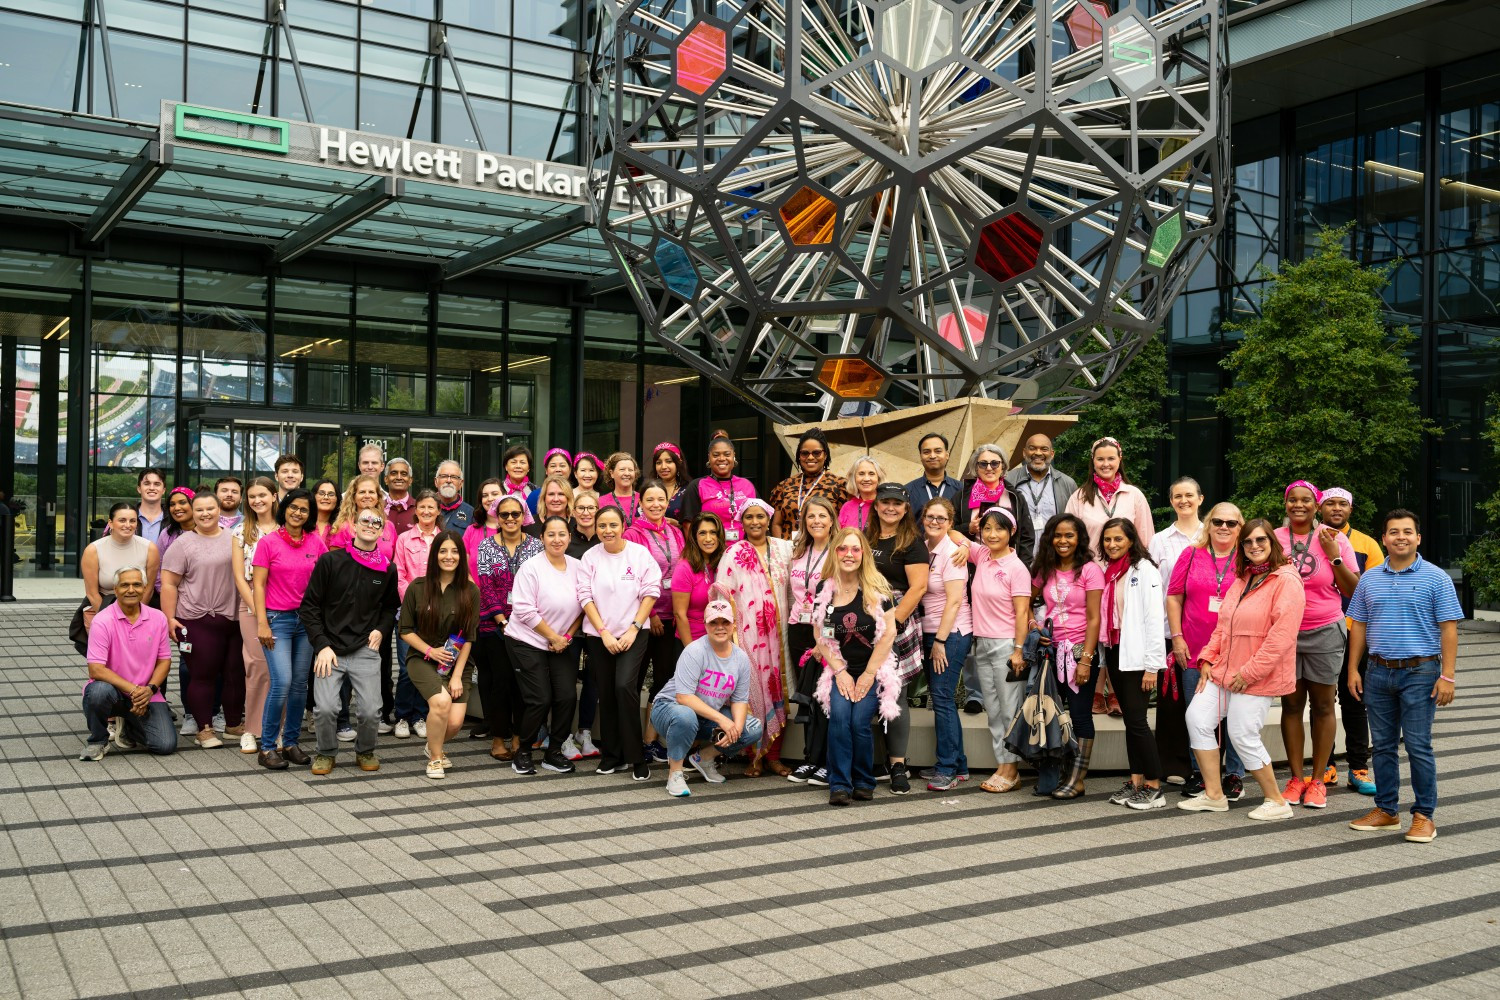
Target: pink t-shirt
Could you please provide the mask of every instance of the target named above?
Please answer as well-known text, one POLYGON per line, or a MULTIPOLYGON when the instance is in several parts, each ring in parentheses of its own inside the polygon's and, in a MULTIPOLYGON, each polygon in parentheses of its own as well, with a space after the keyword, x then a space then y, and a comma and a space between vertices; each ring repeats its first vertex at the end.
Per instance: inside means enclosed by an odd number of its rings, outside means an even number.
POLYGON ((195 532, 184 532, 175 540, 161 566, 162 572, 171 572, 180 576, 175 617, 180 621, 214 616, 237 618, 240 598, 233 579, 232 556, 234 541, 229 531, 221 529, 218 535, 211 537, 195 532))
POLYGON ((293 611, 299 608, 314 567, 319 557, 328 550, 323 541, 316 533, 306 532, 300 545, 290 544, 279 531, 263 537, 257 546, 252 565, 266 569, 266 611, 293 611))
POLYGON ((952 566, 952 558, 958 546, 945 535, 929 553, 929 574, 926 594, 922 600, 922 632, 924 636, 936 636, 939 632, 947 600, 945 583, 956 580, 966 585, 960 590, 960 604, 952 629, 954 633, 972 635, 974 628, 968 594, 967 564, 952 566))
MULTIPOLYGON (((1298 568, 1294 559, 1289 527, 1280 527, 1274 531, 1287 557, 1298 571, 1304 585, 1305 606, 1299 631, 1307 631, 1325 626, 1343 617, 1341 594, 1336 585, 1332 566, 1315 534, 1309 538, 1307 551, 1313 560, 1298 568)), ((1338 552, 1345 566, 1357 572, 1357 556, 1347 537, 1340 533, 1337 537, 1338 552)))
MULTIPOLYGON (((622 551, 610 554, 602 543, 587 551, 580 560, 577 588, 577 594, 580 605, 594 604, 606 630, 619 639, 635 620, 641 601, 649 597, 654 601, 660 595, 662 587, 661 572, 657 562, 643 546, 626 540, 622 551)), ((594 637, 600 635, 586 615, 583 630, 594 637)))
MULTIPOLYGON (((95 617, 89 632, 87 662, 103 664, 126 681, 139 686, 149 684, 158 661, 171 657, 167 619, 160 611, 143 605, 133 626, 123 614, 117 602, 101 610, 95 617)), ((165 702, 165 697, 159 692, 151 697, 151 702, 165 702)))
POLYGON ((716 577, 716 571, 707 565, 702 572, 694 572, 687 559, 679 559, 673 568, 669 589, 673 595, 685 593, 690 595, 686 614, 690 637, 695 640, 702 637, 706 632, 703 615, 708 599, 709 591, 716 577))
POLYGON ((1195 666, 1199 655, 1211 636, 1218 620, 1217 604, 1210 603, 1216 598, 1221 603, 1235 582, 1234 554, 1221 558, 1214 555, 1213 550, 1188 547, 1176 558, 1166 593, 1183 597, 1182 633, 1189 652, 1190 662, 1181 666, 1195 666))
POLYGON ((538 630, 539 623, 544 622, 558 634, 566 634, 581 614, 581 606, 577 597, 580 560, 564 555, 566 566, 561 572, 553 566, 546 554, 542 553, 523 562, 516 573, 511 592, 511 615, 504 630, 505 635, 536 648, 547 648, 548 642, 538 630))
POLYGON ((1015 597, 1024 595, 1029 600, 1033 584, 1026 566, 1013 551, 998 560, 994 560, 986 545, 972 545, 969 550, 970 561, 976 568, 971 588, 971 611, 974 633, 978 637, 994 639, 1014 639, 1016 628, 1015 597))
POLYGON ((845 502, 839 510, 838 521, 840 527, 854 527, 862 530, 866 528, 873 505, 873 501, 863 501, 856 497, 845 502))
POLYGON ((1040 586, 1045 600, 1045 618, 1051 619, 1055 637, 1076 644, 1084 643, 1087 631, 1087 592, 1104 590, 1104 574, 1098 564, 1091 561, 1080 571, 1057 572, 1045 585, 1039 578, 1031 580, 1033 587, 1040 586))
POLYGON ((816 549, 810 544, 800 557, 795 555, 790 560, 788 570, 789 590, 788 624, 811 624, 811 616, 818 589, 822 582, 821 572, 827 561, 828 550, 826 540, 822 547, 816 549))
POLYGON ((654 528, 643 515, 624 528, 623 537, 646 548, 657 562, 663 584, 662 592, 652 612, 658 618, 670 622, 673 614, 670 585, 675 565, 680 559, 684 543, 683 533, 676 525, 664 520, 654 528))

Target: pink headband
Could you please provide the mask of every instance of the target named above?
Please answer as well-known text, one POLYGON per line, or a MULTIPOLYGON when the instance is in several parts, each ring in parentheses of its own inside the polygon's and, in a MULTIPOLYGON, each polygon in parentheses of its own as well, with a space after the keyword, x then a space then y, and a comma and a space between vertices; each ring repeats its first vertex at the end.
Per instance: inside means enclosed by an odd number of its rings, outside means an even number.
POLYGON ((194 490, 185 486, 179 486, 173 488, 168 495, 181 493, 186 496, 191 502, 197 496, 194 490))
POLYGON ((547 463, 554 455, 562 455, 571 467, 573 464, 573 457, 567 450, 559 447, 554 447, 546 452, 543 459, 542 466, 544 470, 547 463))
POLYGON ((586 452, 579 452, 573 459, 573 464, 576 470, 577 463, 586 458, 590 460, 598 470, 603 467, 603 463, 597 456, 592 453, 586 452))
POLYGON ((1348 490, 1337 487, 1333 487, 1323 492, 1319 502, 1321 503, 1331 499, 1342 499, 1352 505, 1353 501, 1352 494, 1348 490))
POLYGON ((745 503, 744 507, 740 510, 736 519, 742 522, 745 514, 748 510, 756 508, 763 509, 768 516, 774 516, 774 508, 767 502, 758 498, 749 498, 745 503))
POLYGON ((1321 504, 1323 495, 1314 485, 1307 481, 1298 479, 1289 484, 1284 491, 1284 498, 1287 497, 1294 488, 1301 487, 1308 489, 1313 495, 1315 504, 1321 504))
POLYGON ((992 513, 997 513, 1001 515, 1010 523, 1013 532, 1016 525, 1016 519, 1013 513, 1006 508, 999 506, 994 506, 984 511, 983 517, 987 517, 992 513))
POLYGON ((655 446, 653 450, 653 457, 663 451, 667 451, 675 455, 680 462, 685 462, 682 451, 676 445, 669 442, 664 442, 655 446))

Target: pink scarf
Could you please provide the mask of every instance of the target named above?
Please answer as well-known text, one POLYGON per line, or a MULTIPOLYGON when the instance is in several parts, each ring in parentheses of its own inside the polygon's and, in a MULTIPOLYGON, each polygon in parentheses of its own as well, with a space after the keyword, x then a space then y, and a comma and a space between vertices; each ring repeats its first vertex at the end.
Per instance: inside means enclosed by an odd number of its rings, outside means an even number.
POLYGON ((968 508, 972 510, 991 506, 1000 502, 1006 493, 1004 478, 998 479, 994 488, 989 487, 981 480, 976 480, 969 497, 968 508))
POLYGON ((1123 478, 1117 473, 1112 481, 1107 482, 1096 475, 1093 476, 1093 480, 1104 503, 1110 503, 1123 484, 1123 478))
POLYGON ((351 543, 346 550, 353 559, 360 564, 378 572, 385 572, 390 564, 389 558, 378 549, 367 552, 362 550, 356 545, 351 543))
POLYGON ((1128 553, 1107 564, 1105 575, 1105 586, 1102 603, 1103 607, 1104 631, 1110 646, 1117 646, 1120 641, 1120 624, 1115 610, 1116 604, 1116 585, 1132 567, 1128 553))

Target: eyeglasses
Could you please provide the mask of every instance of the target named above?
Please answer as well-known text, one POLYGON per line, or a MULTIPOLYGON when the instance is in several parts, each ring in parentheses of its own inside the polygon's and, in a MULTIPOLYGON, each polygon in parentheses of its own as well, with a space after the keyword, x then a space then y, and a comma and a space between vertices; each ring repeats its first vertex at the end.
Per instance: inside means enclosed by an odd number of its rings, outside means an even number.
POLYGON ((458 481, 462 479, 461 474, 445 473, 440 473, 435 476, 435 479, 442 480, 449 480, 458 481))
POLYGON ((596 513, 600 508, 596 505, 576 505, 573 509, 575 514, 578 513, 596 513))
POLYGON ((861 546, 856 544, 844 545, 837 546, 835 550, 837 554, 841 555, 846 554, 859 554, 863 551, 861 546))
POLYGON ((824 456, 825 452, 821 450, 803 450, 798 452, 798 458, 820 458, 824 456))
POLYGON ((1220 528, 1230 528, 1239 526, 1240 522, 1236 520, 1214 518, 1210 520, 1213 527, 1220 528))
POLYGON ((945 515, 928 515, 923 518, 925 523, 934 524, 934 525, 947 523, 951 520, 945 515))
POLYGON ((517 511, 502 511, 497 513, 497 518, 501 520, 513 520, 522 518, 522 513, 517 511))
POLYGON ((988 469, 994 469, 1002 466, 1003 462, 999 460, 990 460, 986 461, 982 460, 975 463, 977 468, 988 469))
POLYGON ((1242 547, 1247 548, 1258 548, 1264 546, 1269 546, 1270 542, 1269 538, 1265 536, 1257 536, 1257 537, 1245 539, 1242 543, 1242 547))
POLYGON ((378 517, 368 516, 358 518, 356 523, 362 526, 378 527, 383 527, 385 521, 378 517))

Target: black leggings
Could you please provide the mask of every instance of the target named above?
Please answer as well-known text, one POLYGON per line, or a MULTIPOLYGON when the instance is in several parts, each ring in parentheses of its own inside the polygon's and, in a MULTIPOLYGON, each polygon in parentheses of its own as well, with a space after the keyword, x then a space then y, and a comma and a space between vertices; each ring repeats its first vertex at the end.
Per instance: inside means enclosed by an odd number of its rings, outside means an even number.
POLYGON ((1118 666, 1119 648, 1100 645, 1099 650, 1107 666, 1111 685, 1119 701, 1126 728, 1126 745, 1130 771, 1143 775, 1145 780, 1158 781, 1163 777, 1155 738, 1147 719, 1148 695, 1142 688, 1143 673, 1139 671, 1121 671, 1118 666))
POLYGON ((649 632, 638 632, 632 645, 619 654, 609 652, 600 637, 587 636, 585 642, 588 661, 599 696, 599 732, 594 736, 601 753, 601 761, 606 764, 636 764, 644 762, 642 712, 641 707, 642 665, 648 644, 649 632))
POLYGON ((479 632, 475 650, 478 654, 477 667, 477 685, 484 719, 492 739, 509 740, 524 731, 519 728, 523 706, 517 682, 515 667, 503 637, 499 631, 479 632))
POLYGON ((560 751, 563 742, 569 738, 576 701, 576 655, 571 647, 559 653, 547 648, 538 648, 508 636, 504 640, 512 663, 523 706, 518 732, 533 738, 550 713, 549 750, 560 751))
POLYGON ((798 716, 808 713, 809 722, 804 732, 803 763, 822 767, 826 762, 827 741, 829 724, 828 716, 814 695, 823 670, 816 658, 809 658, 803 666, 797 666, 803 655, 815 645, 815 628, 810 624, 792 624, 786 629, 789 658, 797 678, 797 688, 792 700, 798 704, 798 716))

